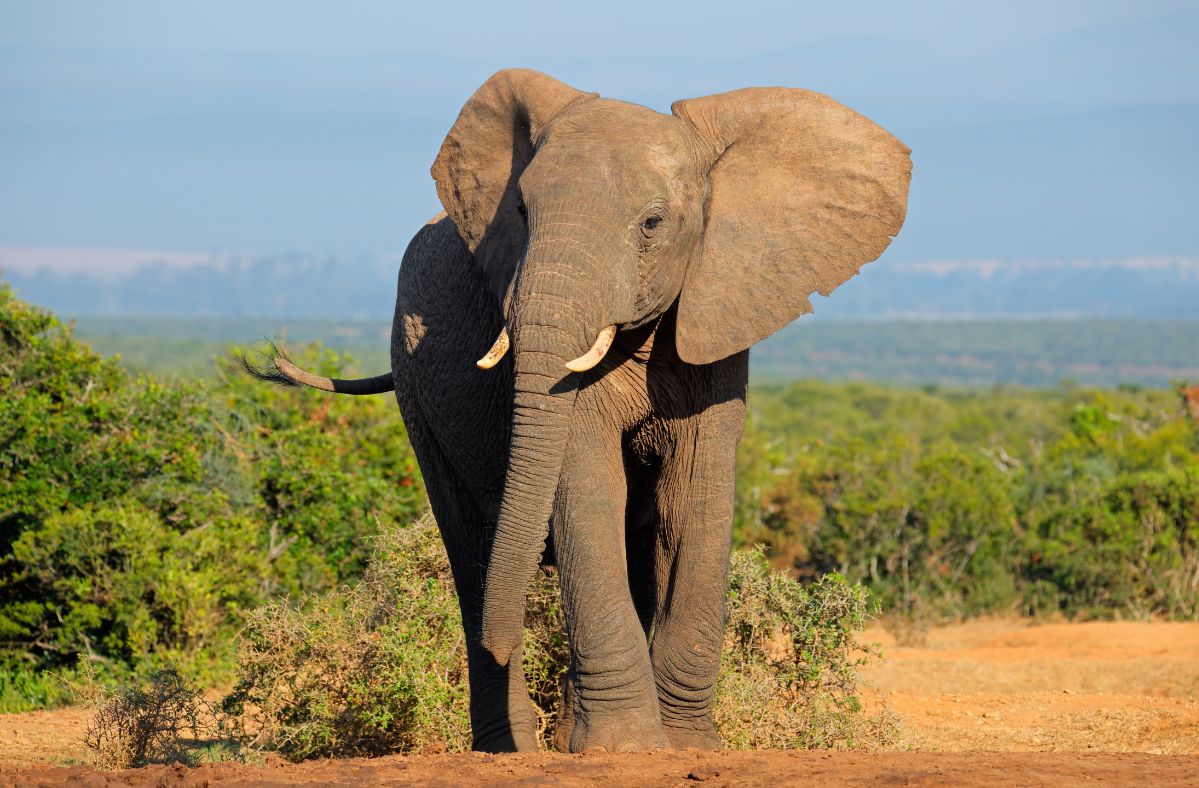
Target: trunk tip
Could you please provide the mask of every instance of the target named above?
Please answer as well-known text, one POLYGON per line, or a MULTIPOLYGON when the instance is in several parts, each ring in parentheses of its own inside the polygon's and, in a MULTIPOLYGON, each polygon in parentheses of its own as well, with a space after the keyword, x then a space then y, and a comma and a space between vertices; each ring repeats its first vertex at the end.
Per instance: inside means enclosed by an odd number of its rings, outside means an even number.
POLYGON ((513 655, 520 647, 521 643, 519 636, 515 640, 489 633, 485 624, 481 642, 483 648, 492 655, 498 665, 504 667, 508 665, 513 655))

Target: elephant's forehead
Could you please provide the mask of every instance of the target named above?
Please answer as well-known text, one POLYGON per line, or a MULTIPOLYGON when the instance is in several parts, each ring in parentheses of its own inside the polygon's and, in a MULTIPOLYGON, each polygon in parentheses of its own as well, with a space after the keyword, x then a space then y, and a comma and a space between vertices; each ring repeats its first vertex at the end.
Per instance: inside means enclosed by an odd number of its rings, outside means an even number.
POLYGON ((637 172, 673 177, 682 173, 692 162, 689 141, 677 119, 642 106, 606 99, 596 99, 573 106, 553 121, 546 129, 539 149, 538 158, 550 159, 560 166, 570 166, 584 171, 599 168, 621 177, 635 176, 637 172))

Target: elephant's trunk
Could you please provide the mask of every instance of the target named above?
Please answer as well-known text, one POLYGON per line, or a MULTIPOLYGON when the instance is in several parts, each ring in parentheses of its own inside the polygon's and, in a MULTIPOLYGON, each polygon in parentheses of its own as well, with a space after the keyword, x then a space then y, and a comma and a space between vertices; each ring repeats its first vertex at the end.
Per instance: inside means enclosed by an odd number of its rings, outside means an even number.
POLYGON ((506 664, 522 639, 526 593, 544 550, 556 492, 567 445, 579 376, 566 368, 566 363, 589 351, 597 335, 625 310, 614 309, 608 298, 596 298, 596 282, 578 274, 581 264, 578 242, 534 242, 530 244, 518 286, 509 330, 512 336, 514 368, 514 406, 507 472, 487 574, 483 615, 483 644, 501 664, 506 664), (565 269, 575 275, 562 276, 565 269))
POLYGON ((576 389, 572 383, 563 391, 550 391, 566 372, 561 364, 564 358, 545 355, 531 360, 542 369, 519 369, 530 366, 528 353, 516 353, 515 395, 509 463, 486 580, 483 616, 483 645, 504 665, 521 641, 527 590, 544 550, 555 495, 565 450, 576 389))

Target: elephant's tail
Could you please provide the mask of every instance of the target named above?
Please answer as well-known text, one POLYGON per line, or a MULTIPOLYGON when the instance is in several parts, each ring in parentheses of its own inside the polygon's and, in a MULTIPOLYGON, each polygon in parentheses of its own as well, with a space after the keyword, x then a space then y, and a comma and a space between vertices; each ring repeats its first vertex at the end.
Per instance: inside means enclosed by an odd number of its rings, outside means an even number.
POLYGON ((371 395, 393 391, 395 387, 393 377, 391 372, 368 378, 354 379, 334 379, 313 374, 294 365, 274 343, 270 343, 269 359, 273 367, 259 366, 248 359, 245 354, 239 354, 238 360, 245 371, 254 378, 264 381, 286 386, 302 385, 334 393, 354 395, 371 395))

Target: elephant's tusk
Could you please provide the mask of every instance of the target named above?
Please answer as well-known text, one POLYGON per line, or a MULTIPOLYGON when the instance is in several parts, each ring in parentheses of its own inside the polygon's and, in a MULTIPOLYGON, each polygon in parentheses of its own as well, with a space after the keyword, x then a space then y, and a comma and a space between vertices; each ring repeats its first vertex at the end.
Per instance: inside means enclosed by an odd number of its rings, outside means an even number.
POLYGON ((506 327, 504 327, 487 353, 476 362, 477 367, 484 370, 493 368, 503 357, 509 348, 510 343, 506 327))
POLYGON ((571 372, 582 372, 592 369, 602 360, 610 348, 615 336, 617 329, 615 325, 611 325, 600 331, 591 348, 583 355, 564 364, 571 372))

